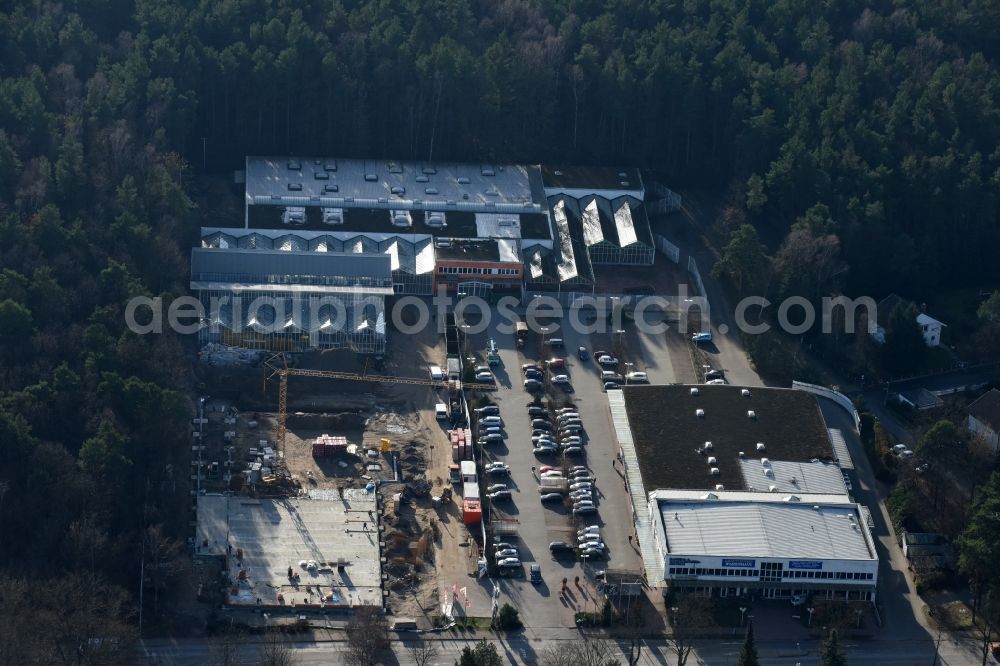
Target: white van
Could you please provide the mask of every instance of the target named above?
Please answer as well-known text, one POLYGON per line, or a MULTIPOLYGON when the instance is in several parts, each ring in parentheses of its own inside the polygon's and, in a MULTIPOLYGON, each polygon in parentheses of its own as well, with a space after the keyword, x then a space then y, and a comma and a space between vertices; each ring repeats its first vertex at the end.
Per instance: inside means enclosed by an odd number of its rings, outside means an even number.
POLYGON ((437 420, 444 420, 448 418, 447 404, 443 403, 437 403, 435 407, 435 414, 437 420))

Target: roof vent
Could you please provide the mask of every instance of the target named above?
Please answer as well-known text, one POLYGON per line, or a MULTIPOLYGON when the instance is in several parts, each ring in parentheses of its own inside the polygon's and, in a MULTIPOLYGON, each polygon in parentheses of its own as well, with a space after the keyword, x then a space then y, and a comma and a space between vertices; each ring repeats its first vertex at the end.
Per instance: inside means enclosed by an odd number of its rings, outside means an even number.
POLYGON ((705 418, 705 414, 704 409, 696 409, 695 413, 697 417, 701 418, 705 418))
POLYGON ((439 190, 437 188, 431 187, 426 187, 425 190, 425 194, 431 195, 435 195, 439 194, 439 190))
POLYGON ((377 175, 373 173, 365 173, 364 178, 365 181, 370 182, 376 182, 378 179, 377 175))
POLYGON ((761 459, 761 465, 765 467, 770 466, 770 462, 768 458, 765 457, 761 459))
POLYGON ((286 167, 290 170, 301 170, 301 162, 296 159, 289 159, 286 167))
POLYGON ((715 486, 715 490, 719 491, 723 491, 725 488, 723 484, 716 484, 715 486))
POLYGON ((692 387, 690 390, 690 395, 695 396, 699 395, 699 389, 696 387, 692 387))
POLYGON ((751 393, 749 389, 745 388, 741 390, 741 395, 745 397, 750 397, 751 393))
POLYGON ((711 467, 710 470, 710 474, 714 476, 718 476, 720 475, 720 471, 718 467, 711 467))
POLYGON ((743 451, 739 451, 738 453, 738 457, 742 459, 745 458, 745 454, 743 451))
POLYGON ((774 473, 772 469, 770 468, 764 468, 764 472, 765 476, 769 478, 773 478, 774 477, 774 473))
POLYGON ((627 172, 621 171, 623 172, 618 172, 618 176, 621 178, 627 178, 627 172))
POLYGON ((711 450, 713 449, 713 445, 711 441, 706 441, 703 447, 707 450, 711 450))
POLYGON ((778 491, 778 487, 775 485, 769 485, 769 492, 776 492, 778 491))
POLYGON ((620 181, 621 186, 626 187, 630 187, 630 182, 626 180, 621 180, 623 181, 620 181))
POLYGON ((749 419, 754 420, 756 419, 756 414, 754 410, 747 410, 747 415, 749 419))
POLYGON ((329 193, 334 192, 338 192, 339 188, 337 184, 331 183, 324 185, 324 192, 329 193))
POLYGON ((710 492, 700 497, 702 498, 700 499, 713 501, 714 500, 718 500, 718 496, 714 493, 710 492))
POLYGON ((757 442, 756 447, 757 452, 762 452, 766 450, 766 448, 763 442, 757 442))
POLYGON ((712 466, 715 466, 717 463, 717 458, 713 456, 711 456, 707 458, 707 463, 712 466))
POLYGON ((333 171, 333 172, 337 171, 337 164, 335 160, 330 160, 325 162, 324 166, 324 170, 329 171, 333 171))
POLYGON ((314 171, 314 180, 329 180, 329 174, 325 171, 314 171))
POLYGON ((302 184, 300 183, 289 183, 288 182, 287 187, 289 191, 301 191, 302 189, 302 184))
POLYGON ((423 183, 429 182, 429 178, 425 175, 416 175, 415 180, 416 182, 423 183))
POLYGON ((800 498, 795 495, 791 495, 784 498, 783 499, 784 502, 800 502, 800 498))
POLYGON ((819 512, 820 510, 820 506, 818 505, 813 505, 813 510, 819 512))
POLYGON ((390 191, 392 194, 401 196, 401 195, 405 194, 405 188, 401 186, 393 186, 390 191))
POLYGON ((469 178, 464 176, 461 176, 457 178, 457 183, 462 184, 470 184, 470 181, 471 182, 469 178))

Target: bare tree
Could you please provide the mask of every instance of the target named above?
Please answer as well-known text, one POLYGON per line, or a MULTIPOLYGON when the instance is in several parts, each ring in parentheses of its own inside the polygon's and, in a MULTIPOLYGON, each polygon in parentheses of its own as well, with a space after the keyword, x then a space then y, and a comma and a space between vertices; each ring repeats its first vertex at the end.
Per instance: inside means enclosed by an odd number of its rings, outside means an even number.
POLYGON ((147 528, 143 535, 143 550, 145 561, 145 574, 153 588, 154 598, 154 614, 158 614, 158 603, 159 591, 168 584, 169 580, 179 573, 183 565, 181 557, 182 548, 180 542, 170 537, 164 533, 160 525, 154 525, 147 528))
POLYGON ((628 661, 629 666, 637 666, 641 657, 641 652, 644 640, 643 635, 643 620, 641 610, 638 603, 633 603, 627 610, 625 617, 625 625, 624 634, 627 641, 628 651, 626 656, 628 661))
POLYGON ((266 636, 261 648, 260 661, 261 666, 292 666, 295 660, 292 651, 285 637, 279 633, 275 632, 270 632, 266 636))
POLYGON ((685 595, 672 610, 672 630, 667 639, 668 649, 677 656, 677 666, 684 666, 693 648, 693 639, 699 629, 705 628, 711 624, 711 602, 707 598, 691 595, 685 595))
POLYGON ((348 650, 347 661, 354 666, 376 666, 382 654, 389 646, 388 623, 381 608, 373 606, 363 606, 355 608, 354 613, 346 627, 348 650))
POLYGON ((236 666, 244 662, 240 652, 241 645, 244 643, 245 633, 241 628, 233 627, 221 634, 210 643, 209 648, 208 662, 210 666, 236 666))
POLYGON ((429 666, 438 655, 437 647, 432 643, 419 639, 407 649, 416 666, 429 666))
POLYGON ((608 641, 586 637, 581 640, 574 640, 565 645, 548 649, 542 653, 539 662, 540 666, 619 666, 620 662, 615 658, 612 644, 608 641))

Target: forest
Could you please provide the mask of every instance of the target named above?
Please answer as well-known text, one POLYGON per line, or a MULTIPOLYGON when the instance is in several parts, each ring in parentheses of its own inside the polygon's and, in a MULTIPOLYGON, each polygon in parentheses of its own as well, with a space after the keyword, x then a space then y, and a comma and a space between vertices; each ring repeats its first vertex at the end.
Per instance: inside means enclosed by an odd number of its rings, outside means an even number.
POLYGON ((140 561, 146 564, 145 588, 153 593, 174 574, 188 519, 186 435, 192 411, 191 344, 171 335, 137 337, 122 325, 126 297, 185 294, 186 256, 201 221, 191 196, 192 183, 204 174, 231 174, 248 154, 320 153, 335 156, 619 164, 648 168, 671 187, 713 192, 725 203, 717 224, 727 238, 753 227, 783 262, 776 279, 788 293, 900 293, 913 299, 930 290, 998 281, 1000 236, 1000 10, 989 0, 842 0, 498 0, 191 0, 20 0, 0 9, 0 345, 0 586, 11 591, 0 600, 0 663, 80 663, 79 650, 110 662, 137 625, 140 561), (62 628, 56 637, 27 630, 45 620, 62 628), (117 641, 87 642, 97 627, 117 641), (93 596, 101 603, 68 603, 93 596))

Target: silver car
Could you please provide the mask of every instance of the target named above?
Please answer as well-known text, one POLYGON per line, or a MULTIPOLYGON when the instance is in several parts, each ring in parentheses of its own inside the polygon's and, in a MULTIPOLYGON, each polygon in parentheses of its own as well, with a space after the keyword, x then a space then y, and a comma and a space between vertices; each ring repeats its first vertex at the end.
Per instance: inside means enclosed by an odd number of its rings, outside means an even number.
POLYGON ((496 560, 501 560, 507 558, 515 558, 519 557, 519 553, 517 549, 508 549, 498 550, 495 554, 496 560))

